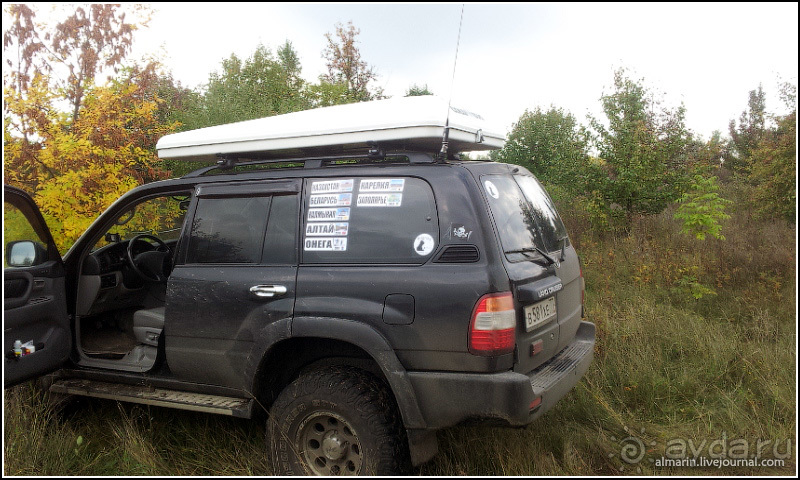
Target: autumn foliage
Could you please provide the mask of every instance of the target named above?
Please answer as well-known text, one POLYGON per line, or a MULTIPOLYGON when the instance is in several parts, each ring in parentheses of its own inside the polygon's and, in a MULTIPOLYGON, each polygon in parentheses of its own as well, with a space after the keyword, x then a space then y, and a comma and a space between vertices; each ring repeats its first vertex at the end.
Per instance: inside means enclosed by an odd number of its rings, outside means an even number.
POLYGON ((121 195, 137 185, 169 176, 161 167, 153 148, 159 137, 174 130, 177 125, 161 122, 158 112, 160 99, 156 93, 157 76, 154 65, 127 68, 122 75, 102 87, 93 81, 100 67, 118 67, 130 43, 131 26, 125 24, 109 6, 91 6, 90 14, 79 9, 42 39, 33 29, 33 14, 26 6, 15 5, 8 8, 16 20, 15 27, 7 31, 4 40, 7 49, 15 47, 19 55, 16 62, 8 60, 11 70, 4 87, 4 167, 5 183, 18 186, 32 194, 51 230, 61 251, 65 251, 103 210, 121 195), (59 85, 53 72, 66 63, 67 82, 59 85), (108 56, 102 56, 104 46, 113 46, 108 56), (64 100, 71 105, 64 113, 64 100), (118 37, 108 38, 109 31, 118 37), (55 57, 59 61, 47 63, 55 57))

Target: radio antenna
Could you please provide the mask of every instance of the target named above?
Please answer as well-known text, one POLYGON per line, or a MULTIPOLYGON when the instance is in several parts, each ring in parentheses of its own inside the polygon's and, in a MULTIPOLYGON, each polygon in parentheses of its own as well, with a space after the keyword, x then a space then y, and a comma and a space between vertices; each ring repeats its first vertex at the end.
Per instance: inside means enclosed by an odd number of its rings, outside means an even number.
POLYGON ((446 121, 443 134, 442 145, 440 153, 440 161, 447 161, 449 134, 449 120, 450 108, 453 92, 453 88, 455 76, 460 39, 461 30, 463 22, 464 4, 462 4, 461 15, 460 19, 454 63, 453 72, 451 80, 451 85, 449 94, 446 121))

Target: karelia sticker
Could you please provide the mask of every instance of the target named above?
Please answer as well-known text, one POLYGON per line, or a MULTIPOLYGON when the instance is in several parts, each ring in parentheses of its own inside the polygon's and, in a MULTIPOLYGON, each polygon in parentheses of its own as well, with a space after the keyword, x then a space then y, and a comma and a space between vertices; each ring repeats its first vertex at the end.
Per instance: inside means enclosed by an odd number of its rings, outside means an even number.
POLYGON ((343 222, 339 223, 323 222, 317 223, 308 223, 306 227, 306 236, 347 236, 349 223, 343 222))
POLYGON ((308 221, 348 221, 350 216, 350 210, 349 206, 344 208, 312 208, 308 210, 308 221))
POLYGON ((312 182, 311 192, 312 194, 325 193, 352 192, 354 184, 354 179, 348 179, 346 180, 320 181, 312 182))
POLYGON ((357 198, 357 207, 397 207, 401 206, 402 198, 402 194, 359 194, 357 198))
POLYGON ((340 238, 306 238, 304 241, 304 251, 347 251, 347 238, 340 238))
POLYGON ((413 248, 414 246, 414 250, 418 255, 423 256, 429 255, 433 250, 435 244, 434 240, 432 236, 428 234, 420 234, 415 238, 413 248))
POLYGON ((334 206, 347 206, 351 205, 352 197, 352 193, 343 193, 339 194, 333 194, 311 195, 309 205, 313 207, 334 206))
POLYGON ((404 179, 361 179, 359 187, 359 192, 402 192, 404 188, 404 179))

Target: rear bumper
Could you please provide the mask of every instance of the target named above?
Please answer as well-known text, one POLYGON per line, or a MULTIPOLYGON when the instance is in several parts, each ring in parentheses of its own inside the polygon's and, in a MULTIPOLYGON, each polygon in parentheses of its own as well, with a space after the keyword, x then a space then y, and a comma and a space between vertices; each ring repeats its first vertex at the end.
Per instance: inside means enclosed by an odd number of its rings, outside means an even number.
POLYGON ((495 420, 513 426, 526 425, 550 409, 561 398, 576 385, 588 368, 592 360, 595 341, 595 325, 588 322, 581 322, 573 341, 550 360, 527 375, 514 372, 504 372, 492 374, 470 374, 446 372, 408 372, 419 405, 429 429, 447 428, 466 420, 495 420), (539 396, 542 400, 540 405, 533 410, 528 407, 539 396))

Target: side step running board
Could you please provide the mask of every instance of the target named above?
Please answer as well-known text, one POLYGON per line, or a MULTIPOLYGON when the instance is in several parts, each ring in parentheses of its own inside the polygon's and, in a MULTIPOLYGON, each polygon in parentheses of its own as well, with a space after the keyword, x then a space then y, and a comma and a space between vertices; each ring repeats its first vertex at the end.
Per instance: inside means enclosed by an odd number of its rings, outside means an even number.
POLYGON ((147 386, 118 384, 91 380, 70 378, 72 379, 59 379, 53 382, 50 388, 51 392, 57 393, 78 395, 172 408, 220 414, 243 418, 252 418, 254 400, 232 397, 219 396, 156 388, 147 386))

